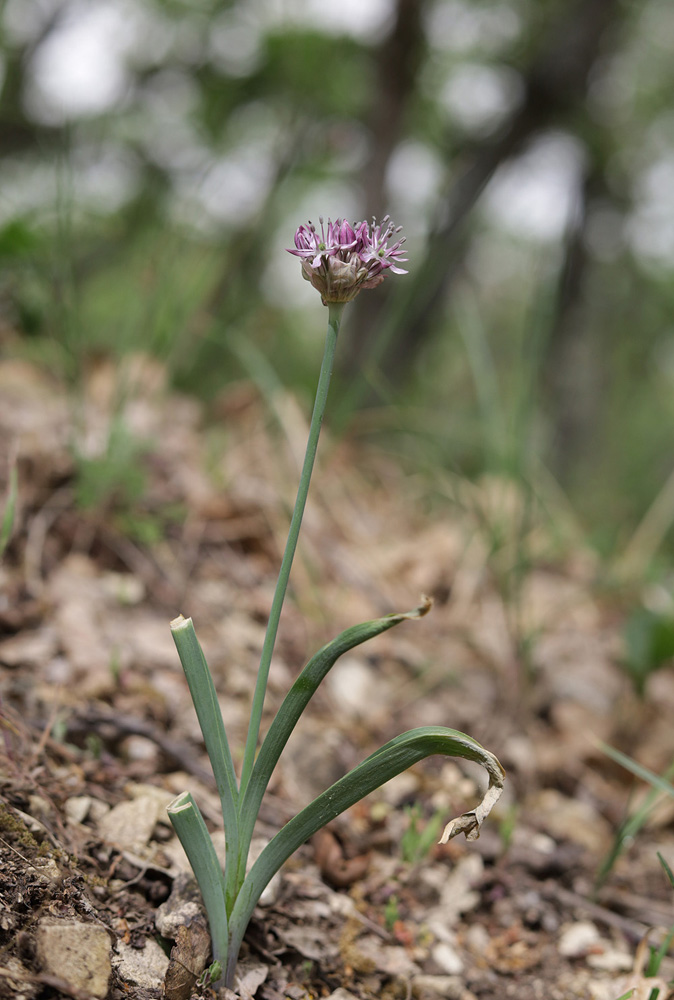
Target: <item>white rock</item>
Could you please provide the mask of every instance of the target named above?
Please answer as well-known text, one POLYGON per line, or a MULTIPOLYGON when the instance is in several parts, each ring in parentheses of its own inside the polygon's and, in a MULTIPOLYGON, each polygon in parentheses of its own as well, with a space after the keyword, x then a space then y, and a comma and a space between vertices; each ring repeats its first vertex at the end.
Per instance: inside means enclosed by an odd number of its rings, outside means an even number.
POLYGON ((155 826, 163 809, 158 799, 151 795, 142 795, 130 801, 121 802, 100 819, 98 823, 98 830, 103 839, 111 843, 118 848, 136 853, 141 853, 150 840, 155 826))
POLYGON ((235 981, 237 992, 243 997, 254 996, 258 988, 266 979, 269 971, 268 966, 262 963, 253 961, 240 961, 237 966, 235 977, 235 981))
POLYGON ((336 703, 338 714, 353 718, 360 718, 368 714, 375 705, 378 711, 385 710, 385 698, 377 675, 367 663, 355 656, 346 656, 341 658, 338 668, 328 675, 326 683, 331 695, 336 703))
POLYGON ((200 895, 193 874, 185 872, 179 874, 174 880, 172 891, 168 899, 158 907, 155 913, 155 924, 160 934, 167 938, 175 939, 179 927, 188 924, 203 913, 203 908, 200 895))
POLYGON ((478 956, 483 956, 486 952, 490 939, 487 929, 481 924, 476 923, 469 926, 466 930, 464 937, 464 941, 466 946, 471 953, 478 956))
POLYGON ((633 956, 621 951, 612 948, 606 950, 601 953, 592 954, 587 957, 587 964, 593 968, 612 972, 627 971, 633 968, 634 962, 633 956))
POLYGON ((169 962, 169 958, 157 942, 152 939, 147 939, 143 949, 138 949, 119 941, 112 958, 112 963, 122 981, 129 985, 147 989, 161 989, 169 962))
POLYGON ((449 975, 435 975, 421 974, 413 977, 411 981, 413 997, 425 997, 429 994, 436 995, 444 1000, 459 1000, 464 996, 465 988, 462 979, 457 976, 449 975))
POLYGON ((68 821, 75 824, 82 824, 86 819, 92 803, 92 797, 87 795, 69 797, 64 804, 64 811, 68 821))
POLYGON ((585 955, 591 947, 599 942, 600 936, 598 929, 594 924, 588 921, 579 921, 573 924, 562 927, 558 944, 558 951, 560 955, 570 958, 575 958, 585 955))
POLYGON ((442 968, 444 972, 450 975, 458 975, 462 973, 464 968, 464 964, 460 956, 454 947, 449 942, 440 942, 433 946, 431 951, 431 955, 436 964, 442 968))
POLYGON ((109 935, 103 927, 66 919, 43 918, 38 925, 36 937, 37 956, 43 970, 64 980, 72 986, 100 999, 106 997, 111 970, 111 943, 109 935))
POLYGON ((89 812, 89 817, 93 822, 98 823, 102 817, 111 811, 110 805, 102 800, 94 798, 91 801, 89 812))

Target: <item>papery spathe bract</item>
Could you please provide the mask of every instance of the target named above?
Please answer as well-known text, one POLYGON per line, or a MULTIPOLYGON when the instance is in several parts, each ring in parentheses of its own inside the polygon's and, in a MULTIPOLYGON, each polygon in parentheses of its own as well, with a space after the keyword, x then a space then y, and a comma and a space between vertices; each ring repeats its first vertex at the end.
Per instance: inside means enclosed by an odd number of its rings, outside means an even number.
POLYGON ((404 237, 388 246, 389 240, 400 231, 387 216, 379 225, 373 220, 371 226, 365 221, 354 226, 339 218, 334 221, 320 219, 320 233, 311 222, 299 227, 295 234, 295 248, 289 248, 290 253, 302 258, 302 274, 320 293, 324 304, 349 302, 363 289, 376 287, 382 281, 386 270, 399 274, 408 273, 396 264, 406 260, 401 249, 404 237))

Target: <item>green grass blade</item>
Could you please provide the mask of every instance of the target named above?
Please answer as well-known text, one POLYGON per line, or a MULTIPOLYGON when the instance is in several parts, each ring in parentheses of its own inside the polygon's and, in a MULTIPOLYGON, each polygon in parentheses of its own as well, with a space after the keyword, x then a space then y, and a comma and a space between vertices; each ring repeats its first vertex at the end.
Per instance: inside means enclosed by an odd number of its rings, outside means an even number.
POLYGON ((669 881, 673 889, 674 887, 674 873, 669 865, 665 859, 660 852, 657 852, 657 856, 669 881))
POLYGON ((600 743, 601 748, 604 753, 633 774, 640 778, 670 797, 674 798, 674 785, 670 782, 641 765, 625 754, 606 744, 600 743))
POLYGON ((230 918, 230 963, 235 962, 243 935, 253 910, 264 888, 286 860, 310 837, 338 815, 390 779, 426 757, 437 754, 459 757, 478 762, 485 767, 489 776, 489 786, 482 803, 446 826, 441 843, 463 831, 469 839, 477 838, 481 824, 502 793, 505 772, 496 757, 467 735, 445 727, 424 727, 407 732, 387 743, 318 797, 284 826, 261 853, 245 880, 230 918))
POLYGON ((228 906, 232 907, 238 887, 236 883, 237 861, 239 854, 238 789, 232 757, 213 681, 202 650, 197 638, 191 618, 186 619, 181 615, 170 623, 171 630, 185 674, 204 740, 208 756, 212 767, 221 804, 227 845, 226 872, 228 906))
POLYGON ((674 927, 669 930, 657 950, 652 950, 650 964, 646 975, 656 976, 660 970, 661 965, 663 960, 668 953, 672 942, 674 939, 674 927))
MULTIPOLYGON (((240 847, 242 854, 246 854, 262 799, 271 775, 286 744, 302 713, 322 681, 340 656, 351 649, 395 626, 405 620, 416 619, 426 614, 431 606, 430 600, 426 599, 417 609, 406 613, 400 613, 369 621, 347 629, 316 653, 303 669, 285 698, 274 719, 260 749, 249 783, 242 798, 240 810, 241 824, 240 847)), ((245 874, 245 856, 239 860, 245 874)), ((242 879, 241 866, 238 873, 242 879)))
POLYGON ((7 494, 7 498, 0 528, 0 556, 2 556, 11 536, 15 517, 18 488, 18 478, 15 464, 10 468, 9 475, 9 481, 7 494))
MULTIPOLYGON (((626 845, 638 834, 647 821, 653 810, 661 800, 662 792, 657 788, 651 788, 640 806, 632 815, 628 815, 618 828, 614 836, 614 843, 599 867, 595 883, 596 892, 605 882, 618 859, 625 849, 626 845)), ((670 763, 662 778, 669 783, 674 777, 674 763, 670 763)), ((622 763, 622 759, 617 762, 622 763)))
POLYGON ((227 962, 228 948, 228 927, 224 876, 211 839, 200 811, 189 792, 184 792, 167 807, 169 818, 184 849, 196 878, 204 901, 208 917, 212 943, 214 960, 220 962, 224 969, 227 962))

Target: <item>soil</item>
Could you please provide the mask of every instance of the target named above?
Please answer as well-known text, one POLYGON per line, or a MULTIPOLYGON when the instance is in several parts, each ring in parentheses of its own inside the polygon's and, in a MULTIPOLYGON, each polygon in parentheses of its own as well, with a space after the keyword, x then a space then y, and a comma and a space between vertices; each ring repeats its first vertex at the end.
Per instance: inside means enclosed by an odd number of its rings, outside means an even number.
MULTIPOLYGON (((497 755, 507 770, 506 791, 477 841, 436 844, 442 824, 475 804, 485 787, 479 767, 435 757, 417 765, 341 816, 289 861, 250 924, 232 999, 433 1000, 608 1000, 668 997, 674 961, 666 955, 657 976, 647 976, 645 936, 658 947, 673 922, 672 893, 657 852, 674 868, 674 806, 665 796, 627 840, 617 834, 649 790, 605 755, 599 741, 616 746, 656 772, 664 772, 674 756, 674 678, 668 669, 652 674, 640 699, 621 666, 624 612, 639 588, 600 564, 552 488, 532 496, 496 477, 475 483, 439 473, 422 479, 358 440, 332 441, 325 431, 272 668, 263 729, 309 655, 341 630, 362 620, 415 607, 422 592, 434 597, 434 610, 422 620, 405 623, 342 657, 313 699, 282 757, 261 812, 258 835, 267 839, 303 805, 389 738, 418 725, 446 725, 469 733, 497 755)), ((213 780, 168 624, 179 612, 193 617, 215 681, 231 746, 243 747, 257 666, 307 429, 302 410, 289 396, 263 400, 248 383, 229 388, 207 420, 199 403, 168 391, 162 366, 140 355, 119 366, 96 363, 75 394, 38 367, 17 359, 0 362, 0 460, 3 477, 14 464, 20 484, 12 534, 0 568, 0 998, 213 997, 201 974, 210 960, 203 913, 164 808, 182 790, 191 790, 218 842, 222 827, 213 780)))

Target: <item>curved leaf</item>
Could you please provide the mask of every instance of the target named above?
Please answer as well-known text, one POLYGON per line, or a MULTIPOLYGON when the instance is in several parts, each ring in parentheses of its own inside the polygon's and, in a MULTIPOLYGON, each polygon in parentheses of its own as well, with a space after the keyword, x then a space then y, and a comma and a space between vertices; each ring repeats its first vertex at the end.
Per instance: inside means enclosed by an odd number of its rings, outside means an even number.
POLYGON ((474 809, 448 824, 443 834, 442 843, 462 832, 470 839, 477 838, 482 823, 502 792, 505 772, 497 758, 466 734, 443 727, 422 727, 407 732, 388 742, 319 796, 284 826, 261 853, 245 880, 230 918, 230 961, 235 962, 244 932, 257 901, 268 882, 297 848, 331 820, 390 779, 424 758, 437 754, 460 757, 474 761, 485 767, 489 777, 489 786, 481 803, 474 809))
MULTIPOLYGON (((410 612, 394 614, 360 624, 347 629, 323 647, 311 658, 295 681, 279 709, 265 737, 240 805, 241 827, 240 843, 242 854, 246 854, 262 799, 272 773, 285 746, 302 713, 322 681, 340 656, 346 652, 402 622, 423 617, 430 609, 433 601, 423 597, 420 606, 410 612)), ((240 878, 245 871, 246 858, 242 856, 240 860, 240 878)))
POLYGON ((170 623, 171 632, 182 664, 213 772, 221 804, 227 847, 225 866, 228 909, 232 908, 238 888, 237 879, 239 848, 239 833, 238 810, 239 794, 233 762, 214 683, 202 650, 197 638, 191 618, 185 619, 181 614, 170 623))

